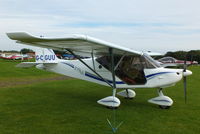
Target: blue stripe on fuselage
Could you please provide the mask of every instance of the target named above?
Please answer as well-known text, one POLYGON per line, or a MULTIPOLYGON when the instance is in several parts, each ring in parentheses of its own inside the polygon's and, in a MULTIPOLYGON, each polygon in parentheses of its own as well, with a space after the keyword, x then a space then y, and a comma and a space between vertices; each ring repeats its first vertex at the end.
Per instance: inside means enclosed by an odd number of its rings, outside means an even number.
MULTIPOLYGON (((87 76, 94 79, 105 82, 104 80, 94 75, 87 72, 85 72, 85 76, 87 76)), ((126 84, 122 81, 116 81, 116 84, 126 84)), ((113 81, 105 79, 110 83, 113 83, 113 81)))
POLYGON ((73 68, 74 68, 74 65, 69 63, 64 62, 60 62, 73 68))
POLYGON ((158 73, 150 74, 146 76, 145 77, 149 79, 151 79, 158 75, 169 73, 174 73, 172 72, 160 72, 158 73))
MULTIPOLYGON (((105 81, 97 76, 92 74, 88 72, 85 72, 85 76, 95 79, 100 81, 105 82, 105 81)), ((62 63, 71 67, 72 68, 76 67, 72 64, 64 62, 62 62, 62 63)), ((122 81, 116 81, 116 84, 126 84, 122 81)), ((113 83, 113 81, 105 79, 110 83, 113 83)))

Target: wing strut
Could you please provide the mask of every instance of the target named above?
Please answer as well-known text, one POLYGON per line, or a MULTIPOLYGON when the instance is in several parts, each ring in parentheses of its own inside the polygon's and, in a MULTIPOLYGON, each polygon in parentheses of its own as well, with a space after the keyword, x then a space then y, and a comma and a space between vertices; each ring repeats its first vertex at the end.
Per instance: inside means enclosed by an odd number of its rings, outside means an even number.
MULTIPOLYGON (((116 95, 116 86, 115 73, 114 58, 113 49, 111 48, 109 48, 109 52, 111 61, 111 70, 113 81, 113 102, 114 104, 114 99, 116 95)), ((108 123, 112 129, 112 132, 115 133, 116 133, 118 129, 123 123, 124 122, 120 122, 116 127, 116 108, 113 107, 113 125, 107 117, 107 121, 108 123)), ((121 60, 123 59, 122 57, 121 60)))
POLYGON ((114 58, 113 49, 111 48, 109 48, 109 52, 111 60, 111 70, 113 82, 113 97, 115 97, 116 91, 116 82, 115 77, 114 64, 114 58))
POLYGON ((99 77, 110 86, 113 88, 113 85, 112 85, 105 79, 93 69, 88 65, 78 56, 74 53, 72 53, 74 52, 68 49, 65 49, 69 52, 82 63, 87 67, 99 77))
POLYGON ((96 72, 94 60, 94 56, 93 49, 91 55, 93 64, 93 68, 96 72))
POLYGON ((115 71, 123 59, 126 55, 126 52, 125 52, 118 62, 114 69, 114 71, 115 71))

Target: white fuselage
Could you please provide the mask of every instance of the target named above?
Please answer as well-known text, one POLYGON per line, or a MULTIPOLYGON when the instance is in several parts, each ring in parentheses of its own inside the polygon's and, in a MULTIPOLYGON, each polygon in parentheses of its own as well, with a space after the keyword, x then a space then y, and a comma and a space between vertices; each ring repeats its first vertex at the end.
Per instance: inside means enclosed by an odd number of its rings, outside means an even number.
MULTIPOLYGON (((174 85, 176 83, 182 79, 183 75, 183 70, 181 69, 169 69, 161 67, 160 68, 146 69, 144 69, 144 73, 147 80, 145 84, 137 85, 129 85, 124 82, 116 76, 115 75, 116 81, 116 88, 162 88, 174 85)), ((60 74, 67 76, 84 80, 96 83, 107 86, 109 86, 106 82, 99 77, 92 71, 78 60, 63 60, 59 59, 57 64, 39 64, 35 67, 60 74)), ((99 63, 94 60, 94 66, 91 58, 87 58, 89 59, 83 59, 84 62, 92 68, 100 75, 105 79, 111 84, 113 83, 112 76, 111 72, 103 67, 99 67, 100 65, 99 63)))

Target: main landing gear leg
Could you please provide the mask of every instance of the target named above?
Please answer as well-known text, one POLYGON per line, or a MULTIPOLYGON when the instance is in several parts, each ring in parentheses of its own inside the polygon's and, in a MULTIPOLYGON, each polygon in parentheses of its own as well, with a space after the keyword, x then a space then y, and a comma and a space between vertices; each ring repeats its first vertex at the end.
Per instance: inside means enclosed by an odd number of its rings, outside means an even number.
POLYGON ((113 80, 112 82, 113 86, 112 84, 113 91, 112 96, 109 96, 98 101, 97 102, 102 105, 106 106, 106 107, 114 109, 118 108, 121 102, 120 101, 116 96, 116 89, 117 91, 116 84, 115 76, 114 65, 114 58, 113 49, 111 48, 109 48, 110 57, 111 61, 111 72, 113 80))
POLYGON ((158 95, 160 96, 151 99, 147 101, 150 103, 156 104, 162 109, 168 109, 172 106, 173 102, 173 100, 169 97, 164 95, 162 91, 164 89, 160 88, 158 90, 158 95))

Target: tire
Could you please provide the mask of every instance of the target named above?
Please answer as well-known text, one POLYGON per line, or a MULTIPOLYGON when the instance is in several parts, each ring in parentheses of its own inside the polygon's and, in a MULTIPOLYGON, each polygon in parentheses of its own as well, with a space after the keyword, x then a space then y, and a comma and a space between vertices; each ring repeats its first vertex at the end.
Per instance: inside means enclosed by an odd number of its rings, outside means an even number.
POLYGON ((159 108, 162 109, 168 109, 172 106, 159 105, 159 108))
POLYGON ((114 109, 118 109, 118 107, 112 107, 106 106, 106 108, 114 110, 114 109))
POLYGON ((124 99, 127 99, 132 100, 134 98, 132 97, 133 98, 128 97, 124 97, 124 99))

